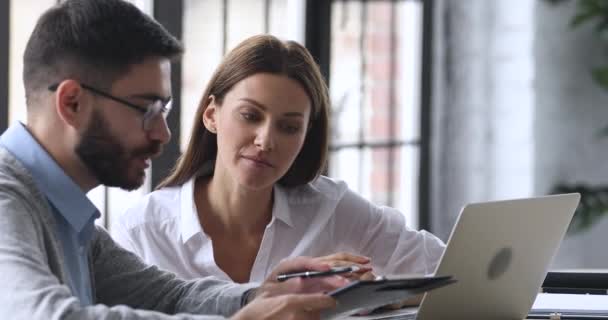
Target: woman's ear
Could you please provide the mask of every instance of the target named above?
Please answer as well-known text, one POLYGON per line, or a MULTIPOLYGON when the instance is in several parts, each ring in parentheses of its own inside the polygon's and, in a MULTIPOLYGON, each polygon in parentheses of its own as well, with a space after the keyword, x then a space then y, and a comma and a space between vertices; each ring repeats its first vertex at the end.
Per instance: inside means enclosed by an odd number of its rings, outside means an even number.
POLYGON ((207 130, 213 133, 217 133, 217 122, 216 120, 218 108, 215 97, 212 94, 209 98, 209 101, 205 110, 203 113, 202 118, 203 123, 207 130))

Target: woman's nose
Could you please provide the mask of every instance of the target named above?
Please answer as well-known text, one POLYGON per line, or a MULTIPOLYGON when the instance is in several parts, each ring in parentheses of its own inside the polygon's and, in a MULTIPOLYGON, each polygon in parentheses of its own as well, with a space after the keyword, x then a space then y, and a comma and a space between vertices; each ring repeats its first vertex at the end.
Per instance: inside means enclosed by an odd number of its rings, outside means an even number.
POLYGON ((265 125, 258 130, 256 138, 254 143, 257 147, 263 151, 271 151, 275 149, 275 143, 273 137, 272 130, 269 125, 265 125))

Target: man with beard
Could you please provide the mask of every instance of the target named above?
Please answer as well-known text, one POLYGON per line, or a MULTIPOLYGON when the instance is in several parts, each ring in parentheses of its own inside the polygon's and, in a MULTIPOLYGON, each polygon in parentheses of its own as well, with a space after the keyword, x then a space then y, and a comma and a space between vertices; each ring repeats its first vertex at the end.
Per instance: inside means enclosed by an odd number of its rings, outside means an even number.
POLYGON ((24 56, 24 81, 27 105, 27 124, 16 123, 0 136, 0 314, 11 319, 213 319, 231 316, 235 319, 315 319, 321 310, 334 306, 335 300, 319 292, 347 284, 343 278, 335 277, 313 280, 294 279, 281 283, 275 281, 277 274, 304 269, 327 270, 328 266, 309 258, 300 258, 282 263, 261 286, 237 285, 210 278, 184 282, 172 274, 144 264, 139 258, 115 244, 106 231, 93 224, 99 213, 84 193, 101 184, 132 190, 141 185, 151 158, 157 156, 171 137, 165 119, 171 107, 170 63, 181 55, 182 45, 158 24, 123 0, 69 0, 49 10, 41 16, 28 42, 24 56), (213 315, 197 316, 184 313, 213 315))

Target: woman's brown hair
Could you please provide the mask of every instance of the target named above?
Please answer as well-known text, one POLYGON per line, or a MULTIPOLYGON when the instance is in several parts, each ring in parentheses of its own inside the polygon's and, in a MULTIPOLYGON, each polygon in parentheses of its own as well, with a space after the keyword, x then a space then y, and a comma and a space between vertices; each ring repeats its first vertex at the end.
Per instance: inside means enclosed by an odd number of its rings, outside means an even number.
POLYGON ((186 151, 178 160, 170 175, 159 184, 158 188, 181 185, 196 175, 204 165, 209 166, 214 164, 217 154, 217 144, 216 135, 208 131, 203 124, 202 116, 210 101, 213 95, 220 106, 226 94, 240 81, 257 73, 268 73, 284 75, 298 82, 307 92, 312 106, 310 123, 303 146, 295 160, 285 175, 279 179, 278 184, 289 187, 305 184, 319 176, 325 167, 328 145, 328 121, 329 99, 327 86, 316 63, 306 48, 294 41, 282 41, 271 35, 257 35, 244 40, 227 55, 215 71, 205 91, 199 104, 189 142, 186 151))

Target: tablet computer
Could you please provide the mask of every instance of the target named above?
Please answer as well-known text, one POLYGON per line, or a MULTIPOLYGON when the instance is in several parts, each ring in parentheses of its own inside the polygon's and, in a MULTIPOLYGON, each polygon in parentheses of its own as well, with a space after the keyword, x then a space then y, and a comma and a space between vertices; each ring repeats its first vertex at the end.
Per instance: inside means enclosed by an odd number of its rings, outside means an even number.
POLYGON ((424 292, 456 282, 451 276, 424 276, 420 277, 404 276, 390 276, 388 277, 381 277, 375 280, 359 280, 329 293, 338 302, 336 307, 322 313, 322 319, 333 319, 350 315, 366 310, 377 308, 392 303, 397 303, 424 292))

